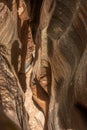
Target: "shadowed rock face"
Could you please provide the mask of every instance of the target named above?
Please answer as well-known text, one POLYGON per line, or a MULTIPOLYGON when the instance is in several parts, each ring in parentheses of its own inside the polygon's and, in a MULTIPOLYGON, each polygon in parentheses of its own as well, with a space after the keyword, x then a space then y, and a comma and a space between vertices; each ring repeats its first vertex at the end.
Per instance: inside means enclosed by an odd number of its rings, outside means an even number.
POLYGON ((36 37, 36 54, 34 66, 33 70, 34 84, 33 82, 34 99, 46 115, 46 117, 48 112, 48 129, 51 130, 71 129, 82 130, 82 129, 86 130, 87 128, 87 116, 86 118, 87 110, 87 100, 86 79, 87 81, 86 75, 87 69, 86 71, 87 51, 87 17, 87 2, 84 0, 48 0, 43 0, 42 9, 41 7, 40 23, 38 29, 38 31, 36 37), (40 94, 39 96, 40 86, 41 88, 41 93, 45 92, 44 97, 43 99, 40 94), (48 107, 49 105, 49 110, 44 110, 44 108, 48 107), (48 78, 49 80, 50 78, 50 83, 48 86, 47 82, 49 81, 48 78), (50 87, 50 95, 48 91, 47 91, 50 87), (35 90, 37 94, 35 96, 35 90), (49 97, 50 99, 50 104, 49 101, 49 97), (43 77, 45 77, 46 81, 43 77), (48 106, 46 105, 44 104, 48 104, 48 106), (43 92, 42 91, 43 88, 43 92))

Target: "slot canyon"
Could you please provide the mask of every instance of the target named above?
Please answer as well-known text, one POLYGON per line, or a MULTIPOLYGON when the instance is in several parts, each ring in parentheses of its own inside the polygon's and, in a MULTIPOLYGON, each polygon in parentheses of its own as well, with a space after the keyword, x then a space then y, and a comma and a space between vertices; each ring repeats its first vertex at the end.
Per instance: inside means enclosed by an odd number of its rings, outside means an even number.
POLYGON ((87 130, 87 87, 86 89, 87 81, 87 24, 87 0, 0 0, 0 130, 87 130))

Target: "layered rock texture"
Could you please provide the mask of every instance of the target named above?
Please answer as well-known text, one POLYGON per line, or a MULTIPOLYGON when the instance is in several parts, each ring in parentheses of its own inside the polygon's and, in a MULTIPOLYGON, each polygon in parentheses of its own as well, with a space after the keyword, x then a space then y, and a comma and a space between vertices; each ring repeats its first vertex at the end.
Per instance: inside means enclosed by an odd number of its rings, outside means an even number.
POLYGON ((0 0, 0 129, 7 130, 70 130, 87 130, 87 89, 86 85, 87 81, 87 12, 87 0, 0 0))

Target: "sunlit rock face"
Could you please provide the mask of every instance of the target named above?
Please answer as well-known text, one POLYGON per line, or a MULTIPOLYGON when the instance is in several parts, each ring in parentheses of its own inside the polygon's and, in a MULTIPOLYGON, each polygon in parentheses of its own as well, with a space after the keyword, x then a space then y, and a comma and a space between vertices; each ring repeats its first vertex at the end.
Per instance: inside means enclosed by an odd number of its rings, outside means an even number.
POLYGON ((86 0, 34 0, 30 1, 26 0, 13 0, 9 1, 3 0, 0 3, 0 118, 0 129, 7 130, 59 130, 63 129, 78 130, 87 130, 87 91, 86 86, 87 74, 87 12, 87 4, 86 0))
MULTIPOLYGON (((8 1, 0 1, 0 129, 9 130, 29 130, 28 120, 28 116, 24 106, 24 94, 21 87, 17 76, 16 73, 15 69, 12 63, 12 56, 13 55, 11 54, 15 52, 14 49, 12 53, 12 51, 13 44, 15 43, 19 45, 20 44, 18 36, 17 25, 17 5, 15 1, 14 2, 12 1, 6 2, 8 1), (9 2, 12 6, 11 9, 9 4, 9 2)), ((16 56, 15 58, 17 58, 16 56)))

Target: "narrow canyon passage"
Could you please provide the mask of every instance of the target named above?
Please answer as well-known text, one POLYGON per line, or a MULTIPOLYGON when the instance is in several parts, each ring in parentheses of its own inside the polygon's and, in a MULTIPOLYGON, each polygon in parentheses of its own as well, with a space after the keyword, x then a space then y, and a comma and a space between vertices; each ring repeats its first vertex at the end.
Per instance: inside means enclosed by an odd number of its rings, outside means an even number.
POLYGON ((87 130, 87 67, 87 4, 87 0, 0 0, 0 129, 3 130, 87 130))

